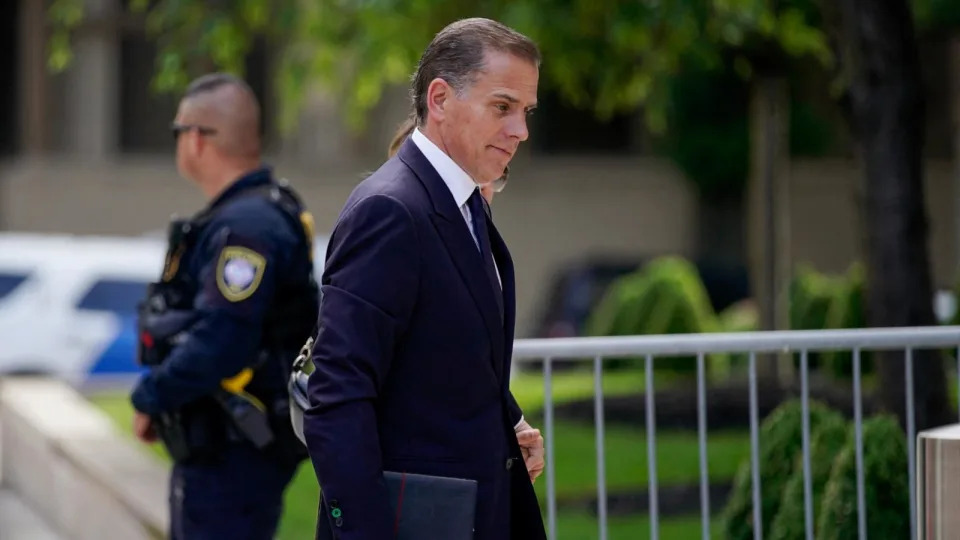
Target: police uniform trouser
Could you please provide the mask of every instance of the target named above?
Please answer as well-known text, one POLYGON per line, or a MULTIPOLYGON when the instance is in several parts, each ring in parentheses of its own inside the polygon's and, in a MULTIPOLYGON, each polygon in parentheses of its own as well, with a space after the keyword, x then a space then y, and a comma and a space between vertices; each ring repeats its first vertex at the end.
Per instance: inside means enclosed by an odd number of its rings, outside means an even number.
POLYGON ((282 511, 282 493, 296 472, 296 465, 281 463, 247 445, 234 444, 229 446, 223 454, 223 459, 211 465, 175 465, 171 476, 170 497, 170 539, 175 540, 268 540, 274 537, 282 511))

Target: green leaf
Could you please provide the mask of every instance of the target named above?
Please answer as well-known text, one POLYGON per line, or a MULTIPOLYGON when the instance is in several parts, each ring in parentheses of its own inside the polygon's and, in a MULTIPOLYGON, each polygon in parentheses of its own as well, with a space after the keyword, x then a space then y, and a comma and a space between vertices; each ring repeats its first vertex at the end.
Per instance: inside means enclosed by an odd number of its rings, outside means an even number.
POLYGON ((149 5, 149 0, 130 0, 128 5, 129 9, 132 13, 141 13, 146 11, 149 5))
POLYGON ((213 22, 208 32, 210 55, 212 60, 220 67, 239 75, 243 73, 243 61, 250 47, 249 36, 241 31, 239 27, 232 21, 223 17, 213 22))
POLYGON ((47 17, 53 26, 68 29, 78 26, 82 20, 84 15, 84 5, 83 0, 55 0, 48 9, 47 13, 47 17))
POLYGON ((249 29, 254 30, 258 30, 263 28, 267 25, 269 17, 269 9, 270 3, 266 0, 241 0, 239 9, 241 14, 242 19, 249 29))
POLYGON ((184 68, 183 58, 179 53, 172 50, 169 50, 162 53, 158 60, 158 71, 154 79, 152 85, 155 92, 175 92, 185 88, 188 83, 188 77, 184 68))
MULTIPOLYGON (((446 24, 461 17, 483 15, 502 20, 535 39, 542 50, 541 86, 554 88, 569 105, 590 111, 602 118, 642 107, 649 128, 658 133, 667 129, 670 81, 685 70, 722 66, 748 78, 753 71, 742 48, 778 46, 791 56, 812 56, 825 63, 831 60, 829 48, 811 13, 818 13, 813 0, 657 0, 412 0, 243 0, 211 3, 200 0, 129 0, 129 11, 146 13, 146 33, 159 42, 154 89, 176 90, 197 68, 212 66, 241 74, 255 36, 279 37, 281 62, 275 81, 284 126, 294 124, 303 101, 314 90, 329 93, 346 109, 352 129, 362 130, 370 112, 381 98, 385 87, 408 80, 425 45, 446 24)), ((53 0, 47 14, 55 30, 51 35, 49 65, 60 70, 70 63, 69 31, 83 19, 83 0, 53 0)), ((940 4, 949 0, 921 0, 940 4)))
POLYGON ((61 72, 66 69, 72 59, 72 54, 69 42, 69 34, 64 30, 58 30, 52 34, 48 44, 48 58, 47 60, 48 68, 55 73, 61 72))
POLYGON ((811 27, 806 23, 804 14, 799 9, 788 9, 779 17, 778 34, 781 45, 787 53, 793 56, 803 56, 809 54, 814 56, 824 63, 829 62, 830 52, 824 34, 818 29, 811 27))

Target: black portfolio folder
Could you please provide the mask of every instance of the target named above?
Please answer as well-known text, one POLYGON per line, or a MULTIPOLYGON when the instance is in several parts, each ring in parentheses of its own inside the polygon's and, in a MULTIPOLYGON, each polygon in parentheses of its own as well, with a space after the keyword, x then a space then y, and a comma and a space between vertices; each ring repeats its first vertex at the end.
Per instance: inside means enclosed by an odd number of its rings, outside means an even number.
MULTIPOLYGON (((394 536, 390 537, 397 540, 472 540, 477 496, 477 482, 473 480, 386 471, 384 476, 389 497, 394 536)), ((334 540, 338 538, 338 521, 348 518, 340 513, 339 509, 331 507, 330 501, 323 500, 323 513, 318 520, 317 540, 334 540)))

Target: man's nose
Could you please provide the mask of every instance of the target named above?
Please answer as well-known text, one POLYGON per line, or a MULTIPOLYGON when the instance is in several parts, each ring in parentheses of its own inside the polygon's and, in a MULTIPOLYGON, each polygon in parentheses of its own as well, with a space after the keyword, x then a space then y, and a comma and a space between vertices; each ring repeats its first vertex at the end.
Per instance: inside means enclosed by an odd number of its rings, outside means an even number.
POLYGON ((507 128, 507 134, 512 138, 517 138, 521 142, 528 140, 529 132, 527 122, 527 116, 523 111, 521 113, 512 117, 509 122, 507 128))

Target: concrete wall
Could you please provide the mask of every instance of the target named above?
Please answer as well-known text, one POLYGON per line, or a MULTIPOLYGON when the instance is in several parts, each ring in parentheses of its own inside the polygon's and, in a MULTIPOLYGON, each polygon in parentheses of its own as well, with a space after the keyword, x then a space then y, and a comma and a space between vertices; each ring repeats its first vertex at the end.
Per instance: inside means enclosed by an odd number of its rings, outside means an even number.
MULTIPOLYGON (((809 262, 819 269, 826 271, 843 271, 855 259, 863 259, 861 235, 864 229, 860 221, 860 188, 862 169, 850 160, 814 160, 793 163, 791 182, 791 233, 793 258, 795 262, 809 262)), ((956 188, 953 170, 950 163, 945 161, 928 161, 926 165, 925 197, 928 220, 928 246, 935 287, 953 287, 960 271, 958 263, 957 239, 960 232, 956 228, 956 188)))
POLYGON ((4 487, 13 491, 65 537, 79 540, 115 538, 134 540, 164 538, 168 527, 167 507, 168 475, 166 466, 136 447, 132 441, 119 434, 106 416, 68 386, 50 379, 0 379, 0 481, 4 487))
MULTIPOLYGON (((695 191, 669 162, 651 158, 535 157, 521 156, 515 165, 508 188, 494 201, 494 217, 510 246, 516 262, 518 285, 518 337, 530 336, 552 277, 565 264, 591 255, 634 256, 657 254, 693 255, 699 252, 700 202, 695 191)), ((71 160, 20 161, 0 170, 0 227, 14 230, 132 235, 163 229, 171 213, 190 214, 203 204, 198 190, 177 176, 171 159, 154 158, 116 162, 87 162, 71 160)), ((844 271, 860 254, 857 190, 860 172, 850 160, 819 160, 794 162, 791 174, 791 248, 795 262, 807 262, 824 271, 844 271)), ((949 162, 928 163, 926 189, 930 228, 929 247, 937 286, 951 286, 957 274, 954 189, 949 162)), ((329 231, 351 189, 372 167, 336 165, 306 169, 287 166, 280 162, 276 169, 295 183, 316 215, 318 232, 329 231)))

